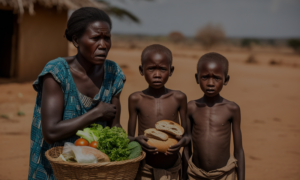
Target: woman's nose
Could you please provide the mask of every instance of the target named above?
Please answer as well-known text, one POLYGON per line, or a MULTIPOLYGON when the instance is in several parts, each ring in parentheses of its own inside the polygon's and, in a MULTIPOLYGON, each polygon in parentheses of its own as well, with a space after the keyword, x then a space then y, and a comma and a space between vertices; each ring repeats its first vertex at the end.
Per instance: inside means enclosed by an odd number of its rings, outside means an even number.
POLYGON ((98 48, 100 49, 104 49, 102 48, 106 49, 106 44, 104 40, 102 39, 100 39, 99 45, 98 48))

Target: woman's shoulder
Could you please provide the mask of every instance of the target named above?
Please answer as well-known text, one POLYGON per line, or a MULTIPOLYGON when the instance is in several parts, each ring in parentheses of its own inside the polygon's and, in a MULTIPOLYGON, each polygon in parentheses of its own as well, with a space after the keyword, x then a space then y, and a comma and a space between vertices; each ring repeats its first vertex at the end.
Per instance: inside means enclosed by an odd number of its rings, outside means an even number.
POLYGON ((69 77, 68 74, 68 70, 67 70, 69 67, 65 59, 60 57, 49 61, 45 66, 42 71, 38 76, 38 78, 34 81, 33 86, 36 91, 41 90, 43 79, 43 77, 47 74, 51 74, 53 77, 55 81, 56 81, 64 87, 65 81, 65 79, 69 77))
POLYGON ((45 68, 56 67, 66 67, 67 63, 65 59, 61 57, 58 57, 58 58, 51 60, 45 65, 45 68))
POLYGON ((51 72, 55 74, 65 74, 67 73, 67 69, 69 69, 69 66, 65 59, 61 57, 58 57, 58 58, 51 60, 46 64, 42 72, 41 73, 41 74, 49 72, 51 72))
POLYGON ((107 67, 105 67, 107 72, 113 74, 117 75, 121 75, 124 76, 124 74, 119 65, 115 62, 111 60, 106 59, 105 62, 105 66, 107 67))

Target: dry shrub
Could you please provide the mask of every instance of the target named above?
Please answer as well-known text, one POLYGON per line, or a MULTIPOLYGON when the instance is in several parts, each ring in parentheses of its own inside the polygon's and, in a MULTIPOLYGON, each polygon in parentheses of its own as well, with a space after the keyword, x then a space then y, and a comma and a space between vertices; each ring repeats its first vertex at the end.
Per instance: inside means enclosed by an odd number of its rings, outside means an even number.
POLYGON ((281 60, 271 59, 269 62, 270 65, 281 65, 282 63, 282 61, 281 60))
POLYGON ((254 64, 258 63, 258 62, 255 56, 254 55, 250 55, 246 60, 245 62, 249 64, 254 64))
POLYGON ((198 31, 196 35, 196 40, 200 41, 206 49, 208 49, 224 40, 225 38, 225 33, 223 29, 220 25, 216 25, 208 24, 199 30, 198 31))
POLYGON ((132 42, 129 42, 128 48, 131 49, 136 49, 138 46, 137 47, 136 43, 132 42))
POLYGON ((169 38, 172 42, 177 43, 181 42, 185 40, 185 36, 180 32, 176 31, 174 31, 170 33, 169 34, 168 36, 169 38))
POLYGON ((126 64, 121 64, 119 65, 121 69, 128 69, 128 65, 126 64))
POLYGON ((289 39, 288 42, 288 46, 292 48, 292 50, 293 48, 295 52, 300 53, 300 39, 289 39))
POLYGON ((299 65, 297 63, 293 63, 292 66, 292 67, 297 68, 299 65))

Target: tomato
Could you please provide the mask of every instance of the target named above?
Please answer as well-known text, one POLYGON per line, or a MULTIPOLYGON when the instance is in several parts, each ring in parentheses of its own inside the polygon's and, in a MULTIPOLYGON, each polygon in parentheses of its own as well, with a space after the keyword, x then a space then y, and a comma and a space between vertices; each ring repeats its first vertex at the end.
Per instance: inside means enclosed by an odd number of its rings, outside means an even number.
POLYGON ((86 140, 82 138, 80 138, 75 141, 75 146, 89 146, 89 142, 86 140))
POLYGON ((98 144, 98 142, 96 141, 92 141, 89 146, 95 148, 97 148, 98 144))

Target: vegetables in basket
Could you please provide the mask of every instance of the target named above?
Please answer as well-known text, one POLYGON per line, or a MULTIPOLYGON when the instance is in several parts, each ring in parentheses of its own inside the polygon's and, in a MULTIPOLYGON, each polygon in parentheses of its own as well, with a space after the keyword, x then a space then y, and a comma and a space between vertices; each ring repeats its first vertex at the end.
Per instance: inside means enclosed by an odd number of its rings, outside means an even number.
POLYGON ((98 141, 100 137, 99 134, 99 132, 104 128, 100 125, 96 124, 92 124, 91 127, 87 128, 85 128, 82 130, 78 130, 76 134, 78 136, 82 138, 87 140, 90 143, 94 141, 98 141))
POLYGON ((139 143, 134 141, 130 143, 129 144, 130 140, 127 138, 127 134, 125 130, 119 127, 115 127, 109 128, 108 126, 104 128, 101 125, 97 124, 92 124, 90 128, 86 128, 81 131, 81 130, 77 131, 76 135, 81 137, 85 139, 91 144, 93 144, 90 142, 96 141, 98 142, 97 149, 106 154, 107 154, 111 161, 119 161, 136 158, 137 157, 141 154, 142 150, 142 149, 139 143))
POLYGON ((142 151, 142 149, 139 143, 135 141, 133 141, 128 144, 128 149, 130 152, 129 159, 133 159, 139 156, 140 156, 140 155, 142 151))
POLYGON ((76 146, 72 143, 68 142, 67 141, 64 145, 63 151, 59 158, 60 158, 65 161, 68 161, 82 163, 89 163, 106 162, 110 162, 110 160, 108 156, 102 152, 94 148, 86 146, 76 146))

